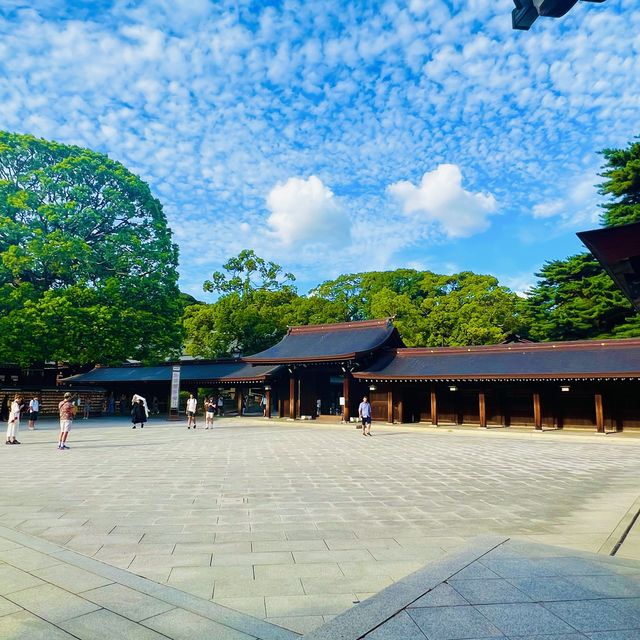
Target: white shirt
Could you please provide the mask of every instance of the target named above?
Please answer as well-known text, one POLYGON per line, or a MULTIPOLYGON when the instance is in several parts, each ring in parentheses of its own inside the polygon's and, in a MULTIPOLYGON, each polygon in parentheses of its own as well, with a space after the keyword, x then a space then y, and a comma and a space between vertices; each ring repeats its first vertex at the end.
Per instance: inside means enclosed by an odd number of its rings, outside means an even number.
POLYGON ((197 406, 197 399, 195 398, 189 398, 187 401, 186 410, 192 412, 196 412, 197 406))
POLYGON ((39 401, 36 399, 32 399, 29 404, 29 410, 32 412, 38 412, 39 410, 39 401))
POLYGON ((223 406, 224 402, 222 397, 219 397, 218 401, 218 405, 219 407, 223 406))

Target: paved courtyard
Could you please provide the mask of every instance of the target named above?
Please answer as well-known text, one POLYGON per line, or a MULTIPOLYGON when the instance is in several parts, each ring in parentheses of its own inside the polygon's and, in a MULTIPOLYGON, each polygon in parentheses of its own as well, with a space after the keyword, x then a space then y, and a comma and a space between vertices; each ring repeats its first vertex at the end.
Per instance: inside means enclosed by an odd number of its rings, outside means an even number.
MULTIPOLYGON (((374 437, 365 439, 354 427, 232 418, 217 421, 213 431, 188 431, 183 423, 152 422, 144 429, 131 430, 124 422, 102 420, 78 421, 70 438, 70 451, 56 451, 54 422, 34 432, 21 431, 22 446, 3 447, 1 463, 4 491, 0 499, 0 524, 137 575, 301 633, 311 631, 366 598, 480 534, 511 536, 588 551, 608 553, 640 494, 640 438, 617 435, 609 436, 440 430, 400 426, 374 427, 374 437)), ((9 543, 0 553, 0 562, 16 558, 16 548, 9 543)), ((0 585, 6 591, 7 574, 0 563, 0 585)), ((633 531, 628 548, 638 550, 633 531)))

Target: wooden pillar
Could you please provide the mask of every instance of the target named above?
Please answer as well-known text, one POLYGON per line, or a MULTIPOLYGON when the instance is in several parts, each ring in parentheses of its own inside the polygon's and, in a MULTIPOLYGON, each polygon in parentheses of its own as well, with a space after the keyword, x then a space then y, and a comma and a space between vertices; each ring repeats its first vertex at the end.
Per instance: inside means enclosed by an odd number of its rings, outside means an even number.
POLYGON ((346 371, 343 380, 343 395, 345 403, 343 410, 343 418, 344 422, 349 422, 350 418, 350 385, 351 373, 348 371, 346 371))
POLYGON ((479 423, 481 428, 487 428, 486 409, 486 399, 484 391, 480 391, 478 396, 479 400, 479 423))
POLYGON ((296 380, 295 373, 291 372, 289 380, 289 419, 296 419, 296 380))
POLYGON ((430 394, 431 410, 431 422, 433 426, 438 426, 438 415, 437 400, 437 396, 436 387, 432 385, 430 394))
POLYGON ((536 430, 542 430, 542 418, 540 396, 540 392, 533 392, 533 403, 534 421, 534 425, 536 430))
POLYGON ((271 418, 272 408, 272 404, 271 389, 265 389, 266 401, 265 409, 266 415, 266 417, 270 419, 271 418))
POLYGON ((393 424, 394 420, 393 413, 393 390, 389 389, 387 392, 387 422, 393 424))
POLYGON ((603 402, 602 393, 595 393, 595 407, 596 429, 597 433, 604 433, 605 431, 604 419, 603 402))
POLYGON ((240 387, 236 387, 236 396, 237 412, 239 416, 243 416, 242 408, 243 410, 243 393, 241 388, 240 387))

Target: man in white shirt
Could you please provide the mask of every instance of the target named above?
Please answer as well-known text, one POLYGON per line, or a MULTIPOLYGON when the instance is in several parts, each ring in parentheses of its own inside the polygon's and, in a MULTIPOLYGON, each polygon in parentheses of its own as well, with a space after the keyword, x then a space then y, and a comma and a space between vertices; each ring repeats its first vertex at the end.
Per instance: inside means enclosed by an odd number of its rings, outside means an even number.
POLYGON ((358 409, 359 417, 362 422, 362 431, 363 435, 367 435, 371 436, 371 406, 369 402, 367 397, 365 396, 360 404, 358 409))
POLYGON ((186 405, 186 411, 188 419, 188 429, 190 429, 192 425, 195 430, 196 426, 196 422, 197 400, 192 393, 189 398, 186 405))
POLYGON ((29 413, 28 430, 35 430, 35 424, 38 418, 39 410, 39 400, 37 396, 34 396, 29 403, 29 413))

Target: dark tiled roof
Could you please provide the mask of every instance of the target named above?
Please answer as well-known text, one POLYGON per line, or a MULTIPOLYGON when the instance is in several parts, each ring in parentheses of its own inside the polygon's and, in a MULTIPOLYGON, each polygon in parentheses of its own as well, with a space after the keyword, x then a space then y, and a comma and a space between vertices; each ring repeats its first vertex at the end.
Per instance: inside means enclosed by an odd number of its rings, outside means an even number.
MULTIPOLYGON (((277 372, 278 366, 253 366, 239 361, 229 361, 204 364, 181 364, 181 381, 209 381, 226 382, 259 380, 277 372)), ((80 374, 66 379, 65 381, 73 384, 127 382, 170 382, 172 373, 172 365, 161 365, 148 367, 139 366, 131 367, 98 367, 84 374, 80 374)))
POLYGON ((390 319, 357 322, 291 327, 283 339, 276 345, 262 352, 243 358, 246 362, 259 363, 285 363, 338 361, 355 359, 360 355, 368 354, 384 346, 395 347, 403 346, 402 340, 390 319))
POLYGON ((584 232, 576 234, 598 260, 638 311, 640 308, 640 222, 584 232))
POLYGON ((626 378, 631 377, 640 378, 640 338, 621 340, 585 341, 576 342, 519 344, 461 348, 446 348, 398 349, 383 355, 366 370, 354 373, 354 377, 363 379, 434 380, 497 379, 535 379, 626 378))

